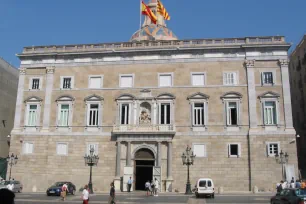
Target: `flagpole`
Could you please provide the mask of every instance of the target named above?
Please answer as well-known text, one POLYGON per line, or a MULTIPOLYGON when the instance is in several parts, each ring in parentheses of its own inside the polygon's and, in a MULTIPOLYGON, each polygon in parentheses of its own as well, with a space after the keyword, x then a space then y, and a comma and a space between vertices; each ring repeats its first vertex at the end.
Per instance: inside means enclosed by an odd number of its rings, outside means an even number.
POLYGON ((140 18, 139 31, 141 29, 142 19, 142 0, 140 0, 140 18))

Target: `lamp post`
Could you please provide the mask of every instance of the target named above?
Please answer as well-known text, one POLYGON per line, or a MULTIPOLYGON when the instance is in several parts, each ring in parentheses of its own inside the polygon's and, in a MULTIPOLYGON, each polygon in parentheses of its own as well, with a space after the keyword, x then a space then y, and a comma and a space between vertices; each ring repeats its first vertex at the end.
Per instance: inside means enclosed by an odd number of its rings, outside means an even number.
POLYGON ((14 156, 13 152, 10 157, 9 154, 6 159, 8 164, 10 167, 9 181, 10 179, 11 181, 11 174, 12 166, 17 164, 18 159, 17 155, 15 156, 14 156))
POLYGON ((85 162, 85 166, 86 165, 90 166, 90 174, 89 183, 88 185, 90 190, 90 194, 91 194, 95 193, 93 192, 92 179, 92 166, 97 166, 97 164, 99 159, 98 155, 94 155, 94 148, 91 148, 90 150, 90 154, 88 155, 85 154, 84 158, 85 162))
POLYGON ((282 165, 282 180, 285 180, 284 171, 284 166, 287 162, 288 163, 289 156, 286 151, 284 154, 282 150, 281 150, 280 154, 276 153, 275 158, 277 163, 282 165))
POLYGON ((192 194, 190 181, 189 166, 192 165, 193 165, 194 161, 194 157, 195 159, 196 155, 194 155, 189 146, 188 145, 186 149, 183 153, 181 157, 182 159, 183 165, 187 165, 187 177, 186 190, 185 194, 192 194))

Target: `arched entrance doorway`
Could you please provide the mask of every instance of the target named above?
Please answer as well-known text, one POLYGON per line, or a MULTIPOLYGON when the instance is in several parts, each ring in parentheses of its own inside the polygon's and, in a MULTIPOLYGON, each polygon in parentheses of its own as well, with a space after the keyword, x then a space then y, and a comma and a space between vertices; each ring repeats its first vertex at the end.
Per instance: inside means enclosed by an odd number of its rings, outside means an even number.
POLYGON ((154 153, 150 150, 146 148, 141 148, 143 149, 140 149, 136 152, 135 153, 134 159, 135 165, 135 190, 145 190, 145 184, 147 180, 151 181, 153 177, 153 167, 155 163, 154 153))

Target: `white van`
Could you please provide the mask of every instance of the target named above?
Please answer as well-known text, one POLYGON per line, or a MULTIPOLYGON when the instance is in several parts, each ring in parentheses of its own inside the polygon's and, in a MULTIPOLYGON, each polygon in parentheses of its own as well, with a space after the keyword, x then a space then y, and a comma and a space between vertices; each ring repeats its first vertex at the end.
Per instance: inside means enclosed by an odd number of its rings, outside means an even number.
POLYGON ((200 178, 197 182, 196 187, 195 194, 197 198, 201 196, 202 195, 206 196, 207 195, 212 196, 210 197, 214 198, 214 184, 212 180, 213 179, 207 178, 200 178))

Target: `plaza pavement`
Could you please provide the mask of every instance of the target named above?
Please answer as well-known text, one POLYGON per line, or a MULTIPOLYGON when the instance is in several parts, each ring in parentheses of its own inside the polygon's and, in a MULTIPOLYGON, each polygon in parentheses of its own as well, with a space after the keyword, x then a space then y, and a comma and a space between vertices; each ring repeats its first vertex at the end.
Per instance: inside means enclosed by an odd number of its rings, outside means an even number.
MULTIPOLYGON (((196 199, 194 195, 188 196, 183 194, 175 193, 162 193, 157 197, 151 196, 147 197, 144 192, 133 192, 129 193, 117 193, 117 203, 120 204, 170 204, 204 204, 208 203, 223 204, 236 204, 256 204, 269 203, 272 194, 249 194, 245 193, 241 194, 229 194, 215 195, 215 199, 209 198, 202 198, 196 199)), ((61 203, 74 204, 78 204, 82 203, 81 198, 81 193, 74 196, 68 196, 66 201, 62 201, 60 197, 54 196, 47 196, 43 193, 20 193, 16 195, 15 204, 56 204, 61 203)), ((90 196, 90 204, 107 204, 109 197, 107 193, 102 193, 100 194, 95 194, 90 196)))

